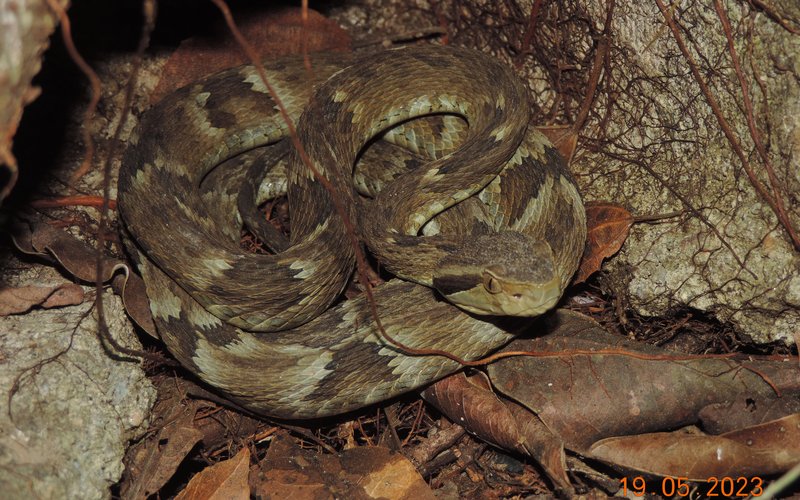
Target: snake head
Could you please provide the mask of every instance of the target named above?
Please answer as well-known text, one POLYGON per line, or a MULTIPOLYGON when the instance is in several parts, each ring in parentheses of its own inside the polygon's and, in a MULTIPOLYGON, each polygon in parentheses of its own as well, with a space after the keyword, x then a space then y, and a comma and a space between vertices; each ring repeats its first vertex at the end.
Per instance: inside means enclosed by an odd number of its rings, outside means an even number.
POLYGON ((519 232, 508 231, 477 236, 443 259, 433 277, 433 285, 448 301, 469 312, 481 315, 537 316, 554 307, 564 290, 557 272, 553 251, 548 243, 519 232))

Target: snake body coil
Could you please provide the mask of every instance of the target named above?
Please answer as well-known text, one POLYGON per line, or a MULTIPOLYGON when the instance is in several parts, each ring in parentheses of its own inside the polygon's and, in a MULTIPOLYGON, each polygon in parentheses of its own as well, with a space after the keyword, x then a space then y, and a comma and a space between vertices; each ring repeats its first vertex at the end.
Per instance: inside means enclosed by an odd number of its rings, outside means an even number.
MULTIPOLYGON (((310 160, 335 189, 335 200, 293 151, 288 168, 288 194, 292 236, 287 248, 273 255, 248 254, 239 247, 241 219, 237 206, 240 173, 222 171, 236 155, 283 140, 288 132, 268 92, 253 67, 235 68, 178 90, 146 113, 124 158, 119 181, 118 203, 129 249, 143 275, 159 335, 182 364, 237 403, 257 413, 286 418, 311 418, 344 412, 414 389, 459 369, 456 363, 440 356, 408 356, 385 342, 375 329, 369 306, 362 296, 333 306, 352 274, 355 250, 333 202, 338 201, 380 262, 399 277, 375 288, 376 306, 386 332, 401 342, 419 349, 441 349, 470 360, 504 344, 525 327, 525 321, 493 315, 534 316, 553 306, 574 272, 585 241, 585 216, 574 182, 553 146, 529 125, 525 89, 508 69, 488 55, 470 50, 431 46, 393 50, 358 58, 340 55, 312 57, 313 72, 307 72, 298 58, 265 64, 271 83, 288 110, 310 160), (457 147, 429 154, 431 163, 398 176, 371 201, 359 201, 353 189, 352 167, 372 139, 407 120, 434 114, 457 115, 469 124, 457 147), (437 217, 459 221, 436 234, 437 217), (467 221, 458 213, 475 206, 467 221)), ((411 126, 389 131, 395 142, 419 149, 411 126)))

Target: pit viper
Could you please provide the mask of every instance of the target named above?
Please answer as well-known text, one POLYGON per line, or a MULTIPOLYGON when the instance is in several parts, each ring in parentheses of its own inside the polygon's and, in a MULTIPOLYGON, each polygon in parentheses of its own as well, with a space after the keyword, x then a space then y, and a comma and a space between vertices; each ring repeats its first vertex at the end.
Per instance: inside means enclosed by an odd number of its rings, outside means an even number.
POLYGON ((312 54, 308 68, 298 56, 264 62, 269 82, 294 123, 304 154, 292 148, 288 161, 286 183, 291 232, 287 245, 271 255, 242 250, 238 191, 263 180, 249 178, 231 166, 266 146, 288 141, 289 130, 267 86, 253 66, 235 67, 175 91, 143 114, 123 157, 118 186, 118 207, 126 245, 145 282, 153 318, 165 345, 184 366, 232 401, 253 412, 279 418, 315 418, 347 412, 420 387, 460 369, 456 362, 441 356, 412 356, 388 343, 377 329, 366 297, 340 300, 354 268, 356 234, 383 267, 398 277, 375 288, 375 306, 387 334, 415 349, 442 349, 464 359, 477 359, 502 345, 530 326, 531 318, 555 306, 576 268, 586 237, 584 210, 574 180, 554 146, 530 124, 527 90, 511 69, 487 54, 459 47, 413 46, 364 55, 312 54), (353 167, 380 136, 399 147, 425 154, 428 147, 412 120, 428 116, 444 117, 426 128, 438 132, 441 151, 428 151, 426 163, 398 175, 370 200, 354 191, 353 167), (464 124, 451 139, 447 121, 464 124), (310 161, 326 182, 321 182, 306 163, 310 161), (460 216, 469 203, 476 215, 460 216))

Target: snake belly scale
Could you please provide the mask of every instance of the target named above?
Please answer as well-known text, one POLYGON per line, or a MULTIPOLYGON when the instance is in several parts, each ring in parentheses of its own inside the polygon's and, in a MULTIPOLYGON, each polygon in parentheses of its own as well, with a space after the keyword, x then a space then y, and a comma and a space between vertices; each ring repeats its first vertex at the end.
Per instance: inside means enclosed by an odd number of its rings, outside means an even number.
MULTIPOLYGON (((333 185, 336 198, 378 259, 399 277, 374 289, 377 309, 386 331, 400 342, 419 349, 439 349, 473 360, 508 342, 529 324, 529 320, 501 315, 534 316, 553 306, 575 271, 585 241, 585 215, 574 181, 553 146, 528 124, 527 91, 509 69, 490 56, 467 49, 429 46, 397 49, 366 56, 314 55, 310 73, 298 57, 264 63, 271 82, 296 125, 299 137, 316 169, 333 185), (413 171, 402 174, 371 201, 360 200, 353 189, 353 166, 365 144, 384 131, 414 118, 434 114, 458 115, 469 124, 461 145, 413 171), (431 218, 457 213, 464 202, 479 206, 481 215, 465 225, 482 229, 419 236, 431 218)), ((234 402, 256 413, 283 418, 314 418, 346 412, 425 385, 459 369, 457 363, 439 356, 410 356, 387 344, 376 330, 368 302, 360 297, 335 304, 352 273, 355 252, 332 197, 293 151, 289 157, 287 194, 291 218, 291 238, 287 249, 272 255, 247 254, 238 244, 241 219, 233 191, 199 189, 206 178, 223 177, 215 168, 242 153, 286 139, 287 128, 254 68, 245 66, 228 70, 176 91, 144 114, 123 159, 118 188, 118 204, 127 247, 143 277, 160 337, 182 364, 234 402)))

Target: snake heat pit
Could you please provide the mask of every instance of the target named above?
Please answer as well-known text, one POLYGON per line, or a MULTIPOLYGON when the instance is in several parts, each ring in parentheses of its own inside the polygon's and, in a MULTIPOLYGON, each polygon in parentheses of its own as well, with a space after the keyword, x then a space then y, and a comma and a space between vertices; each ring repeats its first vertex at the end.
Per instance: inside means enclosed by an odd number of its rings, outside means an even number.
POLYGON ((263 82, 251 65, 231 69, 178 90, 145 113, 125 155, 119 181, 118 203, 128 248, 145 280, 151 311, 162 340, 182 364, 239 405, 260 414, 285 418, 312 418, 346 412, 428 384, 459 369, 459 364, 440 356, 411 356, 388 344, 375 327, 366 298, 339 300, 354 268, 355 250, 334 202, 340 203, 363 241, 382 266, 398 277, 375 288, 377 311, 388 334, 409 347, 444 350, 465 359, 479 358, 514 338, 535 317, 555 305, 576 268, 585 241, 585 214, 575 183, 555 148, 529 124, 527 91, 511 70, 484 53, 451 47, 417 46, 367 55, 313 55, 310 73, 298 57, 265 63, 270 82, 287 109, 310 160, 333 187, 333 196, 293 151, 287 154, 285 184, 291 220, 290 239, 270 245, 274 254, 256 254, 240 249, 241 228, 253 207, 279 183, 260 166, 288 151, 287 128, 263 82), (388 164, 393 153, 416 160, 417 167, 395 172, 388 167, 373 174, 360 163, 388 164))

